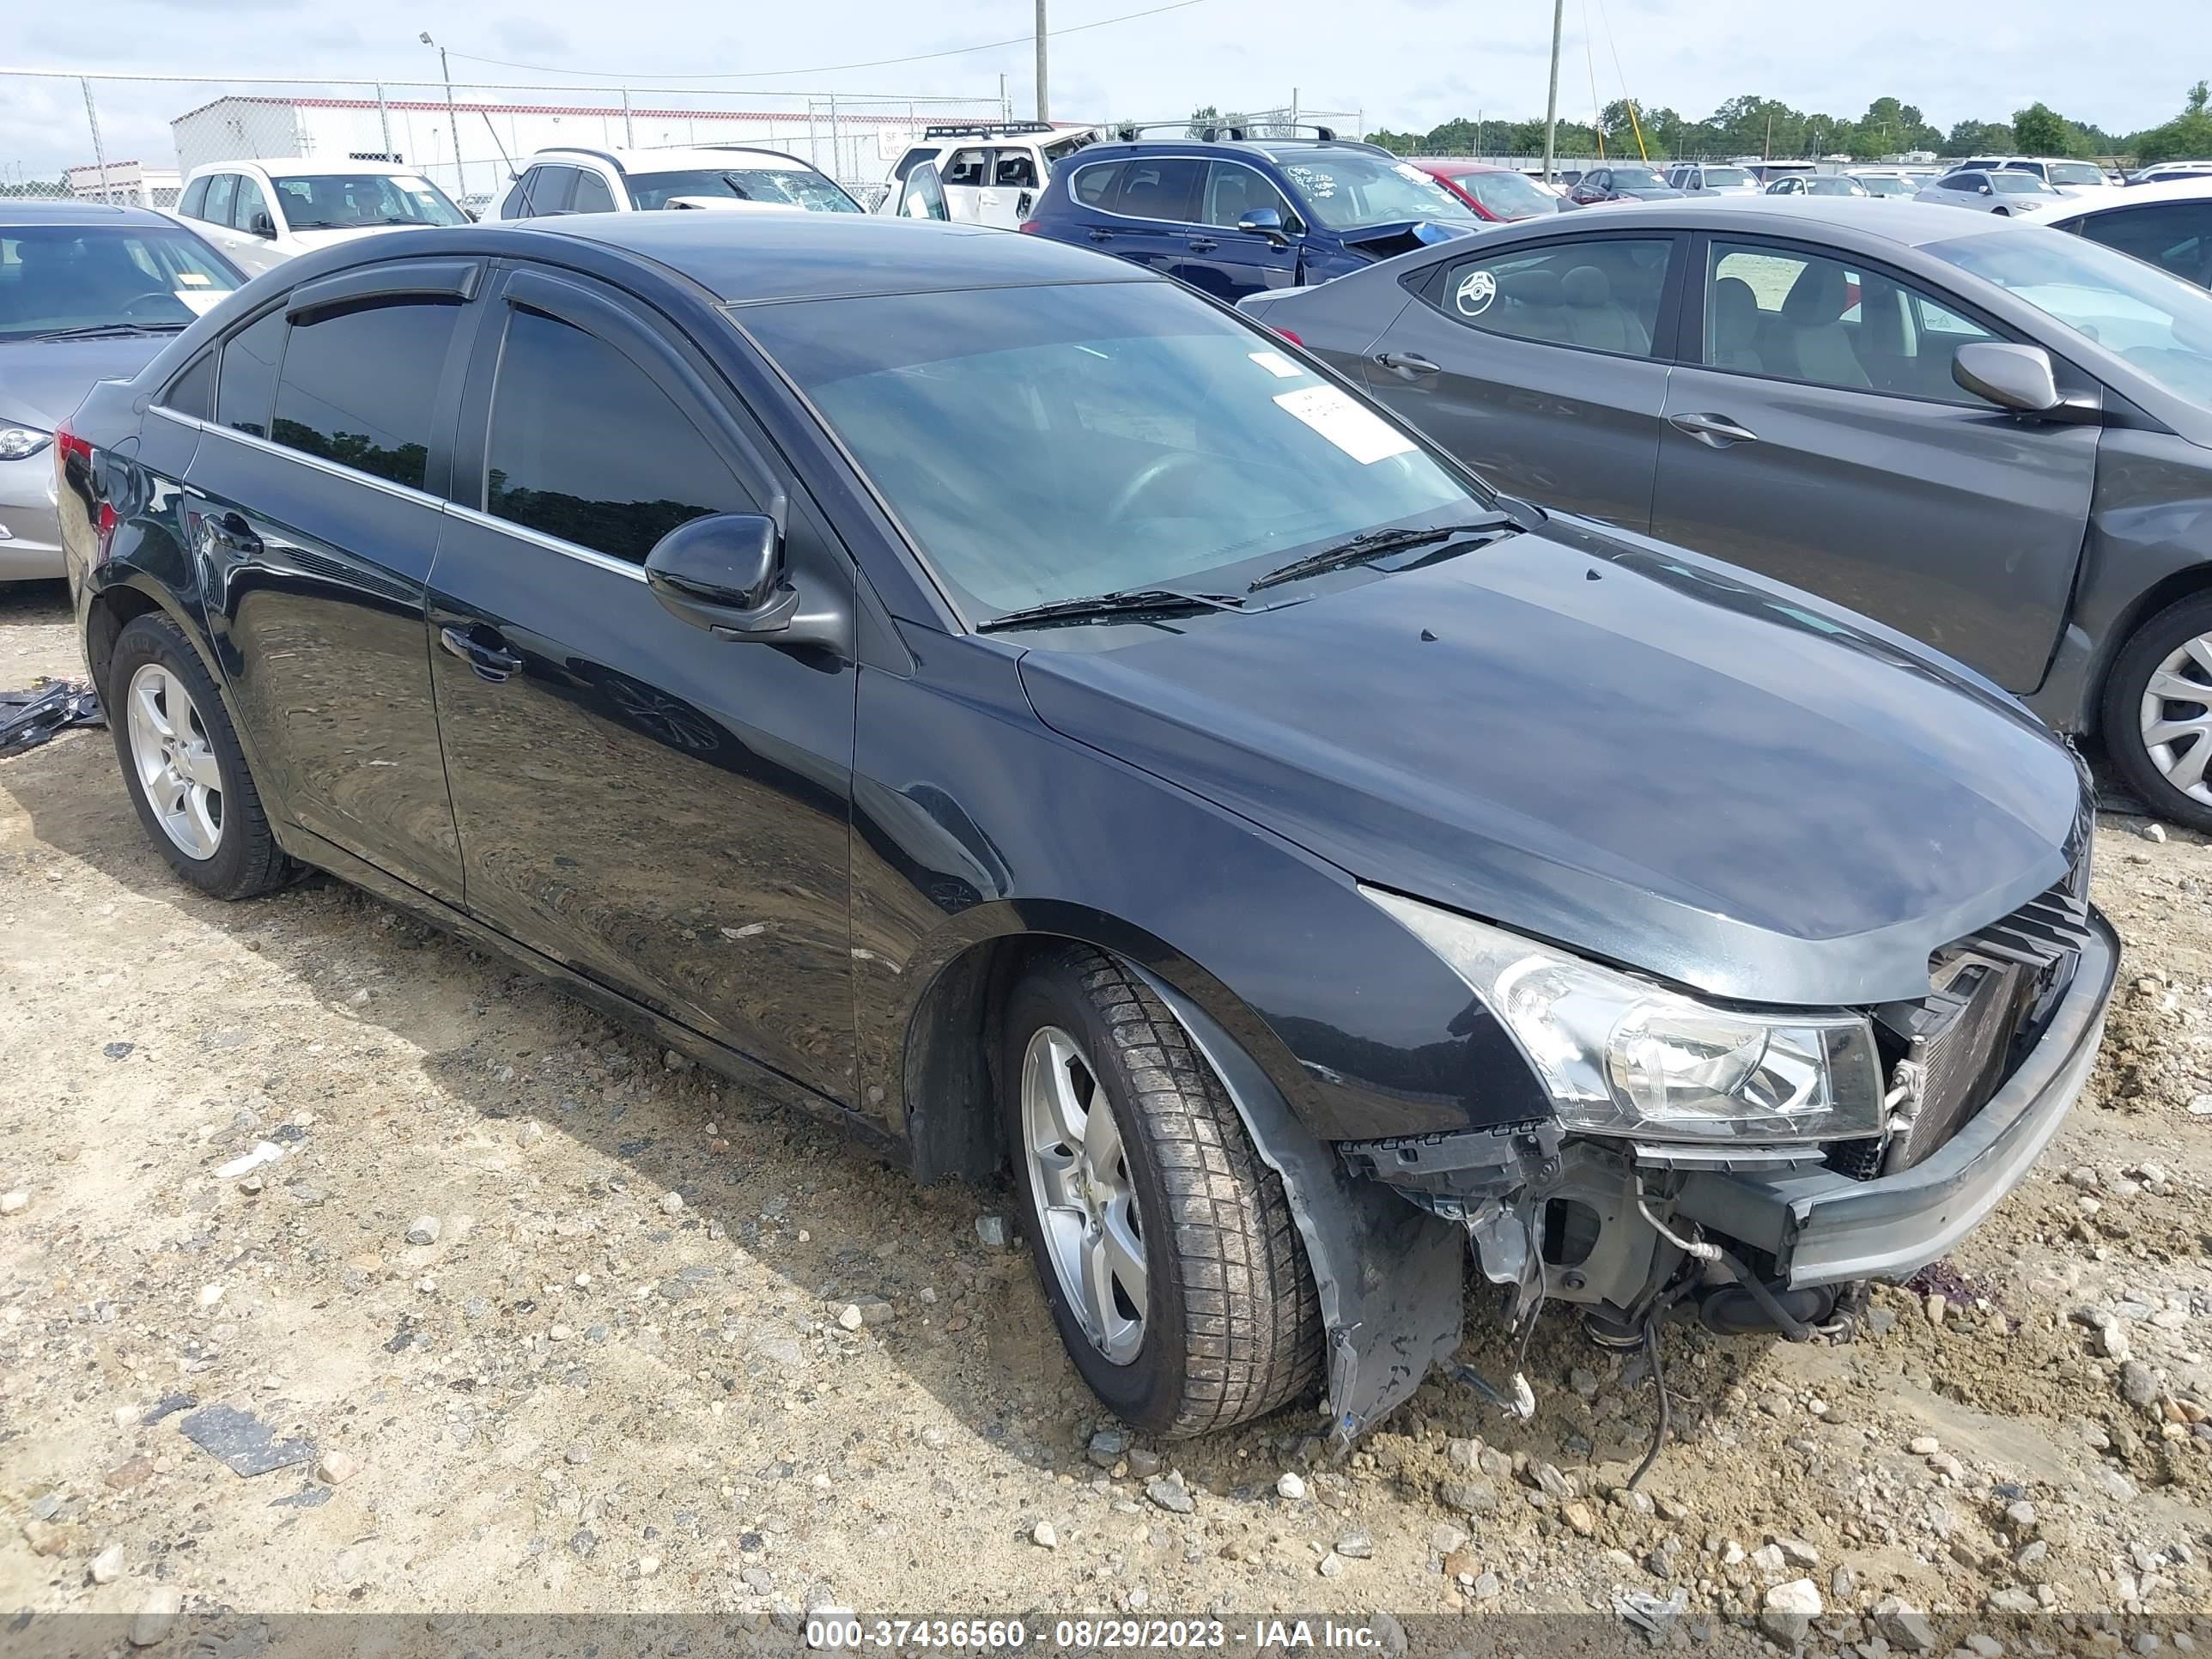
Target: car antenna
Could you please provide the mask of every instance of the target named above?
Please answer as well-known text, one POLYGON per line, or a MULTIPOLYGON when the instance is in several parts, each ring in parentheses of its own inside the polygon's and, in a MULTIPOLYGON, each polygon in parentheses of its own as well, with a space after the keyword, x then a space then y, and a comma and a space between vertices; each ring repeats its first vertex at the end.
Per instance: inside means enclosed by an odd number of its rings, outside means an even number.
POLYGON ((480 107, 477 112, 483 121, 507 169, 510 181, 519 177, 498 134, 495 125, 490 122, 489 112, 480 107))

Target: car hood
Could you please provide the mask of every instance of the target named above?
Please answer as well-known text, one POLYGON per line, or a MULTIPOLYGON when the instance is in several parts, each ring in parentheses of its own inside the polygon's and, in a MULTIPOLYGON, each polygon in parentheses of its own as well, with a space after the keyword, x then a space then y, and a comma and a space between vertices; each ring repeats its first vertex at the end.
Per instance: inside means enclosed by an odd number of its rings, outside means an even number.
POLYGON ((76 410, 95 380, 131 377, 175 337, 171 333, 51 342, 29 342, 0 344, 0 421, 17 421, 51 430, 76 410))
POLYGON ((377 225, 303 229, 290 234, 303 252, 310 252, 394 231, 427 229, 434 227, 418 224, 377 225))
POLYGON ((1261 613, 1212 615, 1176 626, 1118 625, 1142 636, 1101 651, 1030 650, 1019 663, 1035 710, 1047 725, 1240 814, 1360 878, 1723 997, 1765 1003, 1847 1006, 1925 996, 1929 956, 2063 880, 2082 824, 2082 777, 2070 752, 2002 692, 1908 641, 1788 589, 1744 579, 1716 562, 1554 520, 1546 527, 1420 568, 1352 580, 1320 596, 1261 613))

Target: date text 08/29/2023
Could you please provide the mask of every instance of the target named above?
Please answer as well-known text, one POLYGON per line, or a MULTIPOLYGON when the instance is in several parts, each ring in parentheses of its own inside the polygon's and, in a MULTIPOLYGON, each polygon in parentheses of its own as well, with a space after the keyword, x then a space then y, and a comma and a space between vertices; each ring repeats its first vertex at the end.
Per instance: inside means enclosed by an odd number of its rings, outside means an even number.
POLYGON ((1216 1649, 1364 1650, 1382 1647, 1384 1636, 1371 1626, 1323 1618, 1255 1617, 1238 1625, 1216 1619, 1062 1618, 1034 1632, 1020 1619, 874 1618, 826 1613, 809 1617, 805 1627, 805 1645, 818 1651, 1019 1650, 1033 1643, 1041 1649, 1080 1650, 1216 1649))

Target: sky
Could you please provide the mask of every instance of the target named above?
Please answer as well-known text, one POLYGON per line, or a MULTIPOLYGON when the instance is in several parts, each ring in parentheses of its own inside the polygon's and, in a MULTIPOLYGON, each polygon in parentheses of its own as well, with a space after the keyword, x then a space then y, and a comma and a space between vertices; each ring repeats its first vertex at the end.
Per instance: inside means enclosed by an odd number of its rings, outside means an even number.
MULTIPOLYGON (((222 76, 436 78, 436 54, 416 38, 426 27, 451 51, 457 79, 709 87, 736 91, 997 97, 1002 73, 1018 117, 1034 111, 1030 44, 866 68, 835 67, 1025 37, 1033 26, 1032 0, 971 0, 937 7, 911 0, 836 0, 809 5, 708 3, 708 0, 532 0, 526 5, 325 0, 102 0, 100 28, 88 32, 71 7, 24 6, 10 19, 5 66, 212 76, 211 81, 94 85, 106 155, 174 164, 167 120, 222 93, 222 76), (490 58, 579 71, 564 76, 469 61, 490 58)), ((2139 0, 2119 27, 2105 27, 2076 0, 2010 0, 1997 8, 1936 1, 1883 9, 1874 23, 1808 21, 1806 26, 1688 0, 1565 0, 1567 40, 1560 88, 1561 116, 1589 119, 1591 106, 1622 94, 1693 118, 1744 92, 1842 117, 1893 94, 1943 128, 1961 118, 2000 119, 2034 100, 2118 131, 2154 125, 2179 110, 2188 82, 2212 71, 2212 27, 2203 0, 2139 0)), ((1163 0, 1050 0, 1050 58, 1051 113, 1057 118, 1178 118, 1200 104, 1247 110, 1282 106, 1363 112, 1366 125, 1422 130, 1455 115, 1541 116, 1551 14, 1541 0, 1468 4, 1465 0, 1196 0, 1152 16, 1082 29, 1163 0)), ((82 93, 76 81, 0 76, 0 176, 50 177, 94 155, 82 93)))

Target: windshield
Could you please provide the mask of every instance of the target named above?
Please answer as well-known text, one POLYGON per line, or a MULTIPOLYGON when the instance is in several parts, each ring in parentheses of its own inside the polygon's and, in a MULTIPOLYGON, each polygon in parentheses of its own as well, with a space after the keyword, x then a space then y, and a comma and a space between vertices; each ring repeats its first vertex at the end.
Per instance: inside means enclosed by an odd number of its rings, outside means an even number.
POLYGON ((2026 194, 2039 194, 2044 192, 2044 185, 2033 175, 2016 171, 1997 171, 1967 174, 1966 178, 1969 187, 1975 178, 1987 179, 1999 193, 2026 194))
POLYGON ((1855 181, 1848 179, 1835 177, 1817 177, 1806 181, 1808 191, 1814 195, 1855 196, 1865 193, 1864 188, 1855 181))
POLYGON ((971 621, 1056 600, 1162 585, 1233 591, 1278 563, 1376 526, 1441 522, 1490 507, 1395 425, 1294 361, 1267 335, 1169 282, 1135 282, 821 300, 743 307, 732 313, 801 388, 850 450, 971 621))
POLYGON ((281 175, 272 179, 284 220, 293 230, 347 229, 384 225, 456 226, 468 222, 466 216, 435 185, 418 176, 407 174, 281 175))
POLYGON ((2091 164, 2075 162, 2052 162, 2047 167, 2048 181, 2053 185, 2102 185, 2107 182, 2101 170, 2091 164))
POLYGON ((1707 188, 1737 187, 1751 187, 1755 183, 1748 173, 1740 168, 1708 167, 1704 171, 1704 180, 1707 188))
POLYGON ((1664 182, 1656 173, 1650 169, 1638 167, 1617 167, 1612 169, 1612 185, 1615 191, 1655 191, 1667 188, 1664 182))
POLYGON ((1520 219, 1561 211, 1561 199, 1520 173, 1508 172, 1456 174, 1452 182, 1488 211, 1505 219, 1520 219))
POLYGON ((1473 210, 1436 179, 1413 165, 1364 152, 1317 149, 1275 157, 1297 187, 1313 219, 1337 231, 1410 220, 1480 222, 1473 210))
POLYGON ((1887 175, 1860 175, 1856 181, 1873 196, 1902 196, 1912 194, 1914 187, 1908 179, 1887 175))
POLYGON ((665 209, 672 198, 681 197, 715 197, 825 212, 860 212, 860 205, 830 178, 806 167, 733 166, 725 168, 705 168, 630 174, 629 181, 636 205, 642 210, 665 209))
POLYGON ((181 329, 244 280, 196 236, 184 230, 148 227, 56 225, 0 226, 0 339, 19 340, 62 330, 109 326, 181 329))
POLYGON ((2212 409, 2212 294, 2125 255, 2087 240, 2029 233, 1968 238, 1929 246, 1925 251, 2002 288, 2128 362, 2172 394, 2212 409))

